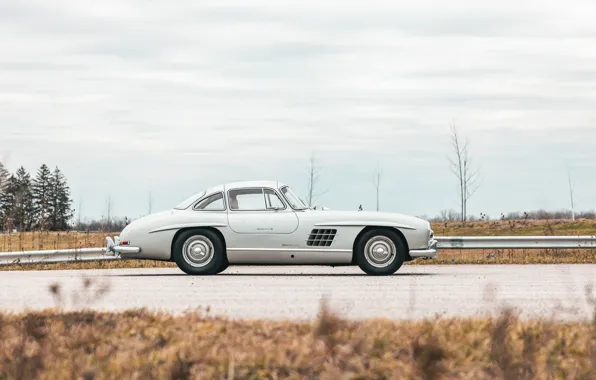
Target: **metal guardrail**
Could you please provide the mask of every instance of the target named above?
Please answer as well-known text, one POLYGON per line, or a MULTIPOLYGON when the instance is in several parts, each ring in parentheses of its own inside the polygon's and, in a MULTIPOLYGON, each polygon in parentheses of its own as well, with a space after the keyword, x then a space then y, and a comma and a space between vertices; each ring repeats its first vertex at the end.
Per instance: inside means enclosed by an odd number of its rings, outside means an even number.
POLYGON ((453 236, 434 237, 438 242, 437 249, 577 249, 596 248, 596 236, 467 236, 463 237, 453 236))
MULTIPOLYGON (((438 236, 434 237, 438 241, 437 249, 464 249, 468 250, 487 249, 596 249, 596 236, 438 236)), ((110 260, 121 260, 119 256, 110 256, 105 254, 106 248, 82 248, 78 249, 48 250, 4 252, 0 254, 0 265, 46 263, 110 260)))
POLYGON ((118 257, 105 255, 105 248, 82 248, 78 249, 48 250, 4 252, 0 253, 0 265, 23 264, 48 263, 68 262, 87 261, 110 260, 121 259, 118 257))

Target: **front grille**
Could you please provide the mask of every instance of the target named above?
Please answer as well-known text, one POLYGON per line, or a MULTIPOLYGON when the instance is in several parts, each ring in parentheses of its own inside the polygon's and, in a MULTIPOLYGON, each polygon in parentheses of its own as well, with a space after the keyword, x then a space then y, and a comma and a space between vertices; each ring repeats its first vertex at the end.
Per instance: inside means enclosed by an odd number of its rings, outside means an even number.
POLYGON ((333 241, 337 231, 336 229, 313 229, 310 234, 307 240, 307 246, 330 246, 333 241))

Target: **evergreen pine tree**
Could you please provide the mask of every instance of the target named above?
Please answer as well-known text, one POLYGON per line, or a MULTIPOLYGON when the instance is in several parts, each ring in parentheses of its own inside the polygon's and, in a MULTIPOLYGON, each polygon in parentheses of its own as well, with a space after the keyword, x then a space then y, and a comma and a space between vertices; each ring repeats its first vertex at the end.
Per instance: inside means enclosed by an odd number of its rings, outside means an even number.
POLYGON ((5 189, 8 185, 8 181, 10 176, 10 174, 1 161, 0 162, 0 195, 4 193, 5 189))
POLYGON ((49 200, 51 181, 50 181, 52 173, 44 163, 39 169, 36 177, 33 181, 32 187, 33 205, 33 217, 36 225, 43 229, 47 229, 48 225, 48 216, 50 215, 49 208, 50 203, 49 200))
POLYGON ((5 204, 7 195, 7 191, 9 183, 10 175, 8 171, 4 166, 2 162, 0 162, 0 231, 3 231, 7 216, 7 208, 5 204))
POLYGON ((70 191, 65 178, 61 171, 56 167, 50 178, 50 186, 48 195, 50 206, 50 229, 55 230, 63 230, 68 229, 68 223, 74 214, 71 208, 72 201, 70 197, 70 191))
POLYGON ((21 166, 17 171, 13 183, 9 184, 9 190, 13 198, 13 202, 12 212, 15 226, 18 226, 20 231, 26 231, 30 229, 33 219, 32 217, 33 213, 33 201, 31 191, 31 181, 29 173, 21 166))
POLYGON ((18 183, 17 179, 15 175, 10 175, 8 185, 6 188, 4 205, 5 205, 6 214, 6 218, 12 220, 12 222, 8 224, 14 228, 16 227, 17 206, 17 202, 16 195, 18 188, 18 183))

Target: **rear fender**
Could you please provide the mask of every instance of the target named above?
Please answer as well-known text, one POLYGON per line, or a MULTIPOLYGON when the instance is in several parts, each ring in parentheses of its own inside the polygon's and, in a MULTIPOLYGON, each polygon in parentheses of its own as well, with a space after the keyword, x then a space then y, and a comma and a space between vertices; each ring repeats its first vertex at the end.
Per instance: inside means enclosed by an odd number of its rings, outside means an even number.
POLYGON ((215 228, 212 224, 207 226, 197 226, 185 227, 178 230, 174 235, 171 242, 170 250, 170 254, 169 261, 174 261, 173 256, 174 245, 179 235, 186 231, 192 230, 196 230, 198 232, 202 230, 209 230, 213 232, 219 236, 223 244, 224 248, 224 255, 225 255, 224 259, 226 263, 228 262, 227 255, 227 246, 225 238, 221 231, 217 228, 215 228))

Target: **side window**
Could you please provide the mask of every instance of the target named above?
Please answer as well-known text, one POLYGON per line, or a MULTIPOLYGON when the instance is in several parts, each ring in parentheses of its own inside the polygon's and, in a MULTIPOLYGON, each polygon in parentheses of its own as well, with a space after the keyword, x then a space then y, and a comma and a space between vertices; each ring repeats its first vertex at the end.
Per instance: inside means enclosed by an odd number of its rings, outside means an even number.
POLYGON ((203 200, 197 204, 194 208, 196 210, 217 211, 221 211, 225 210, 223 196, 221 193, 217 193, 203 200))
POLYGON ((228 195, 229 199, 230 210, 244 210, 263 211, 275 207, 284 209, 285 206, 279 197, 270 189, 255 188, 253 189, 242 189, 230 190, 228 195))
POLYGON ((284 203, 283 203, 279 197, 273 190, 269 189, 264 190, 265 194, 266 204, 269 208, 273 208, 284 209, 285 207, 284 203))

